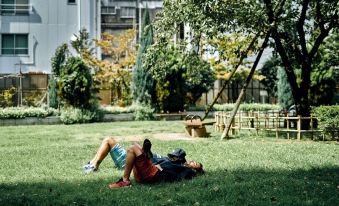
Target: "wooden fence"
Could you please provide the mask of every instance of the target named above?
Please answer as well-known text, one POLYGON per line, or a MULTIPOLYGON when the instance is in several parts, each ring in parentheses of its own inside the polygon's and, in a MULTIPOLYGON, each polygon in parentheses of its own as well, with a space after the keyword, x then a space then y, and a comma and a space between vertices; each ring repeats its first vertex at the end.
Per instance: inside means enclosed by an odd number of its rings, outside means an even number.
MULTIPOLYGON (((321 132, 321 131, 314 127, 318 120, 314 117, 303 117, 299 116, 295 117, 290 117, 286 114, 282 114, 278 112, 238 112, 233 121, 230 130, 230 134, 232 135, 238 130, 253 130, 257 132, 257 134, 260 130, 267 131, 272 131, 276 133, 276 137, 278 138, 280 133, 286 134, 288 139, 290 139, 290 133, 297 133, 297 139, 300 140, 303 133, 310 133, 321 132), (310 124, 310 130, 301 130, 302 121, 306 121, 304 120, 309 120, 310 124)), ((223 132, 227 124, 230 119, 231 113, 229 112, 215 112, 215 130, 219 132, 223 132)))

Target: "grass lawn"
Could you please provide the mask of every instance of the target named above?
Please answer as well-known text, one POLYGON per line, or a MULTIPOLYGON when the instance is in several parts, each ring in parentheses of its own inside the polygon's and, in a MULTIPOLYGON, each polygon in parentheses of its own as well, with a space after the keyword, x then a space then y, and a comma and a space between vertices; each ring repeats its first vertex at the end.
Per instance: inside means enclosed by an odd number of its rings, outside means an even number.
MULTIPOLYGON (((270 138, 252 135, 223 141, 219 140, 219 134, 212 132, 211 137, 189 140, 166 141, 155 137, 176 133, 182 133, 184 129, 181 121, 151 121, 149 122, 122 122, 73 125, 28 126, 0 127, 0 205, 334 205, 339 205, 339 145, 335 142, 318 142, 305 140, 301 141, 270 138), (123 173, 114 169, 111 157, 106 158, 98 172, 87 175, 82 174, 81 168, 95 153, 102 139, 107 135, 117 136, 125 147, 137 137, 150 137, 153 143, 153 150, 163 155, 175 148, 180 147, 184 148, 188 154, 187 159, 196 159, 203 163, 206 171, 205 175, 194 179, 171 183, 160 183, 152 185, 143 185, 136 183, 132 177, 133 186, 128 188, 109 190, 107 184, 116 181, 123 173)), ((209 131, 213 131, 212 127, 208 127, 209 131)))

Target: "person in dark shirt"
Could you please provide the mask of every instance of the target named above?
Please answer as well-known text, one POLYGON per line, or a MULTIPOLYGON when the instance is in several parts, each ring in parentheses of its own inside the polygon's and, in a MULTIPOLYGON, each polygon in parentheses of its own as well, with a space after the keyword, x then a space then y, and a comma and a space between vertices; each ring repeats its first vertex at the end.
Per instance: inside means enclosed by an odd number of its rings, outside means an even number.
POLYGON ((173 153, 170 153, 169 157, 160 157, 157 155, 153 155, 151 151, 151 142, 146 138, 142 147, 138 144, 134 144, 128 147, 127 151, 126 162, 123 177, 116 182, 109 185, 110 189, 115 188, 127 187, 131 186, 130 175, 133 169, 134 176, 137 182, 144 183, 152 183, 162 181, 177 181, 183 179, 191 179, 199 174, 203 174, 204 172, 202 164, 194 161, 189 161, 179 160, 181 156, 176 156, 175 161, 171 161, 174 159, 172 157, 173 153))
POLYGON ((121 170, 124 169, 124 176, 117 183, 110 184, 110 188, 116 188, 130 186, 131 184, 129 179, 132 169, 137 182, 146 183, 151 183, 161 181, 175 181, 183 179, 189 179, 194 177, 198 174, 203 174, 204 172, 202 164, 194 161, 185 161, 186 152, 182 149, 178 148, 174 150, 166 156, 161 156, 157 154, 153 154, 151 151, 151 142, 146 138, 142 147, 138 144, 134 144, 128 147, 127 151, 119 145, 117 141, 111 137, 103 139, 102 143, 93 159, 86 164, 83 168, 83 172, 86 174, 98 170, 100 164, 107 155, 110 154, 117 168, 121 170))

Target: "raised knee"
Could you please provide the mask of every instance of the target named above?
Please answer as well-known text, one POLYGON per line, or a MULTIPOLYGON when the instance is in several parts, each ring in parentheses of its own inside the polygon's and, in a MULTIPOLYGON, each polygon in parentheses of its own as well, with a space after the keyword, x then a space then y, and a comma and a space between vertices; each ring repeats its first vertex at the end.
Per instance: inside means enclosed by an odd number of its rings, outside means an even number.
POLYGON ((136 149, 137 149, 136 146, 137 145, 130 145, 129 147, 128 145, 127 151, 130 152, 135 153, 136 149))
POLYGON ((108 144, 111 148, 115 146, 117 143, 117 142, 114 138, 110 137, 106 137, 103 141, 104 143, 108 144))

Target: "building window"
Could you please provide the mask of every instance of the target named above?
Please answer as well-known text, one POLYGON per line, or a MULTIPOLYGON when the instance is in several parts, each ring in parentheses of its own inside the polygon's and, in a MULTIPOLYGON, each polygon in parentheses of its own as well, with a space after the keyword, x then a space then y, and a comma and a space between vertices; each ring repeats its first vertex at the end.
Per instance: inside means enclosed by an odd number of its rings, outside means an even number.
POLYGON ((116 8, 113 6, 105 6, 101 7, 101 14, 116 14, 116 8))
POLYGON ((1 37, 1 54, 4 55, 28 55, 28 34, 2 34, 1 37))
POLYGON ((120 17, 123 18, 133 18, 135 17, 136 9, 133 7, 121 7, 120 13, 120 17))
POLYGON ((1 15, 28 15, 30 10, 29 0, 1 0, 0 9, 1 15))
POLYGON ((76 4, 76 0, 68 0, 68 4, 76 4))

